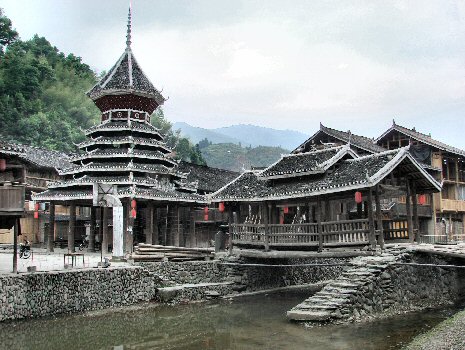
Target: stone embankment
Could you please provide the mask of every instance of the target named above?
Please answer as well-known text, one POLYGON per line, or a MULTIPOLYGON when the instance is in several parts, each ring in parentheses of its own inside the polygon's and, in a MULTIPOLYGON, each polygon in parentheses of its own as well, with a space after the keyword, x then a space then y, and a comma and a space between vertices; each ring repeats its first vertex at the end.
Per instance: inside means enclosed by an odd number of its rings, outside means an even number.
POLYGON ((185 262, 146 262, 138 264, 152 273, 160 277, 163 285, 157 289, 157 299, 163 302, 175 303, 193 301, 236 295, 243 292, 256 292, 262 290, 271 290, 290 286, 316 284, 336 278, 341 274, 348 260, 343 258, 281 259, 274 261, 267 259, 247 259, 232 257, 220 260, 185 262))
POLYGON ((129 305, 152 300, 155 295, 154 282, 158 281, 158 278, 142 268, 137 266, 132 267, 99 269, 86 269, 38 273, 31 273, 16 275, 0 275, 0 321, 15 319, 37 317, 79 312, 129 305))
POLYGON ((365 317, 383 313, 395 313, 428 307, 435 307, 457 300, 459 289, 457 270, 441 267, 439 260, 432 264, 411 263, 412 255, 405 250, 392 250, 379 256, 355 258, 351 261, 347 270, 342 273, 340 277, 328 284, 323 289, 289 311, 287 315, 289 319, 297 321, 308 321, 325 322, 341 320, 357 320, 365 317))

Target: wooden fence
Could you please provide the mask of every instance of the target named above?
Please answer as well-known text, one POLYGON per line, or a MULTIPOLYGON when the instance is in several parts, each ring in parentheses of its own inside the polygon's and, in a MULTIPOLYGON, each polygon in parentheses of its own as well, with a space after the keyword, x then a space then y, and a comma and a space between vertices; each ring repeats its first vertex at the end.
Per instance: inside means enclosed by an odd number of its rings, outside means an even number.
MULTIPOLYGON (((233 244, 246 245, 255 245, 264 246, 266 238, 270 247, 280 247, 285 246, 289 247, 298 246, 318 246, 319 242, 319 237, 318 224, 314 223, 306 223, 302 224, 272 224, 268 225, 268 234, 265 233, 266 228, 264 224, 231 224, 233 244)), ((362 219, 358 220, 351 220, 324 222, 321 223, 321 231, 323 246, 329 247, 355 245, 363 245, 368 244, 369 226, 368 219, 362 219)))

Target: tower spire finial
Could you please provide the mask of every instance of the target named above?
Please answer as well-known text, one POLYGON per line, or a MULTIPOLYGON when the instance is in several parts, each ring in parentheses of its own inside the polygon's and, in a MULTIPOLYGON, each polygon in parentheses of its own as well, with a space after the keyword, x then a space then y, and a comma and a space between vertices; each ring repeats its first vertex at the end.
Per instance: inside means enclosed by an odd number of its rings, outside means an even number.
POLYGON ((132 9, 132 1, 130 1, 129 8, 128 16, 127 33, 127 37, 126 35, 127 41, 126 39, 127 48, 129 49, 131 45, 131 39, 132 21, 131 13, 132 9))

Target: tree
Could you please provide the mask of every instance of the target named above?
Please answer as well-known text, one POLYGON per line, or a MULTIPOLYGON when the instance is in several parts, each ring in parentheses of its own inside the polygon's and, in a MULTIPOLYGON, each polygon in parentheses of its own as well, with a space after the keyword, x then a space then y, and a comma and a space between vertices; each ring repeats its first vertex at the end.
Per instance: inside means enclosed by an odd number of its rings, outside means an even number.
POLYGON ((213 143, 206 138, 202 139, 204 140, 199 141, 197 145, 201 149, 205 148, 211 145, 213 143))
POLYGON ((5 47, 13 42, 18 39, 18 32, 12 28, 12 23, 10 19, 4 15, 3 11, 4 10, 0 8, 0 56, 3 55, 5 47))

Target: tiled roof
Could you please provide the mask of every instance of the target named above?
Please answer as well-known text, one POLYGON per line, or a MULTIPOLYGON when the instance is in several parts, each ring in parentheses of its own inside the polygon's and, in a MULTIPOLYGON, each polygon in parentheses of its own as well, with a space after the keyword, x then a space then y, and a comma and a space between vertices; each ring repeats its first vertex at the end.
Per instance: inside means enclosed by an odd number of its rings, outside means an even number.
POLYGON ((281 178, 306 175, 307 174, 322 173, 335 162, 347 154, 350 153, 353 159, 357 155, 346 145, 342 146, 329 148, 309 152, 286 155, 259 174, 259 177, 268 179, 277 178, 281 178))
POLYGON ((91 186, 95 183, 99 183, 121 185, 133 185, 133 184, 145 186, 155 186, 159 183, 157 179, 146 176, 112 176, 111 174, 107 176, 93 176, 85 175, 81 177, 77 178, 69 179, 61 181, 49 182, 48 184, 48 188, 62 188, 76 186, 86 185, 91 186))
POLYGON ((314 196, 322 194, 353 190, 374 186, 396 166, 407 157, 418 170, 434 188, 439 189, 440 185, 428 174, 422 169, 404 147, 397 150, 385 152, 339 162, 339 166, 332 172, 325 173, 323 177, 312 179, 307 178, 275 183, 261 180, 258 172, 248 172, 243 174, 235 180, 212 195, 213 201, 252 201, 288 199, 314 196))
POLYGON ((135 144, 142 145, 155 146, 164 151, 168 153, 173 152, 166 145, 165 143, 155 139, 146 138, 129 136, 101 136, 94 139, 89 139, 77 145, 80 149, 91 146, 98 145, 107 145, 130 144, 135 144))
POLYGON ((407 128, 393 123, 393 125, 379 137, 375 141, 378 142, 388 134, 392 131, 397 131, 417 141, 424 143, 440 150, 455 154, 462 156, 465 156, 465 151, 461 149, 453 147, 442 142, 438 141, 434 139, 429 135, 418 132, 416 130, 407 128))
MULTIPOLYGON (((149 188, 133 186, 126 186, 122 187, 118 187, 118 198, 127 198, 144 199, 160 201, 181 202, 206 203, 206 197, 193 193, 189 193, 178 191, 174 189, 153 188, 149 188)), ((42 201, 58 201, 81 200, 92 200, 93 196, 92 190, 76 189, 49 189, 33 196, 33 200, 42 201)))
POLYGON ((174 167, 169 167, 159 164, 150 164, 130 162, 107 162, 103 163, 91 163, 80 166, 75 166, 70 169, 65 169, 59 173, 62 175, 66 175, 82 173, 87 172, 112 172, 125 171, 123 172, 136 171, 149 173, 162 174, 174 174, 175 170, 174 167))
POLYGON ((173 165, 177 164, 175 160, 171 157, 168 157, 166 153, 163 153, 159 151, 154 151, 134 149, 124 148, 117 148, 111 149, 99 149, 94 152, 85 153, 77 154, 71 158, 73 162, 86 159, 93 160, 113 158, 132 158, 158 160, 163 162, 167 162, 173 165))
POLYGON ((90 98, 95 100, 102 96, 107 95, 124 92, 129 93, 133 93, 152 98, 156 101, 158 105, 162 105, 165 100, 161 94, 152 84, 143 72, 135 58, 130 47, 128 47, 118 61, 102 79, 87 93, 90 98))
POLYGON ((178 171, 187 174, 187 182, 198 182, 198 189, 203 192, 207 192, 208 193, 216 191, 231 181, 239 175, 239 173, 227 170, 209 167, 208 166, 198 165, 183 161, 181 161, 178 166, 178 171))
POLYGON ((35 166, 54 169, 58 171, 65 168, 69 168, 73 166, 68 155, 62 152, 43 149, 41 148, 18 144, 4 141, 0 141, 0 154, 3 153, 17 156, 21 159, 35 166))
POLYGON ((381 152, 386 151, 386 149, 376 144, 374 140, 367 137, 354 134, 330 128, 320 124, 320 130, 293 151, 294 154, 299 151, 304 146, 308 143, 312 141, 319 133, 323 133, 329 136, 346 143, 350 142, 354 147, 359 148, 367 152, 372 153, 377 153, 381 152))

